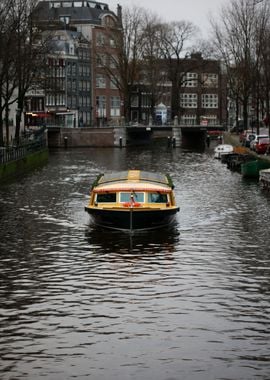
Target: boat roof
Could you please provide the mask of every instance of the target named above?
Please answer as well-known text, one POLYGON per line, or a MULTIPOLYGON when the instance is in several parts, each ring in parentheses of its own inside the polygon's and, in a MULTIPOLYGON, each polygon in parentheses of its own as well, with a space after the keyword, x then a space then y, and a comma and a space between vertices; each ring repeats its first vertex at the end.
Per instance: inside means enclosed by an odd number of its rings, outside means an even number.
POLYGON ((126 171, 122 171, 120 172, 103 174, 98 181, 98 185, 113 182, 124 182, 128 181, 128 182, 132 181, 139 182, 137 181, 149 182, 153 182, 162 184, 169 185, 169 181, 167 176, 165 174, 159 173, 155 173, 146 171, 134 170, 130 170, 126 171))
POLYGON ((108 191, 132 191, 139 192, 137 191, 160 192, 167 192, 171 191, 172 185, 170 178, 166 175, 161 173, 154 173, 145 171, 135 170, 130 170, 114 173, 110 173, 101 175, 96 182, 93 187, 93 191, 98 193, 108 191))

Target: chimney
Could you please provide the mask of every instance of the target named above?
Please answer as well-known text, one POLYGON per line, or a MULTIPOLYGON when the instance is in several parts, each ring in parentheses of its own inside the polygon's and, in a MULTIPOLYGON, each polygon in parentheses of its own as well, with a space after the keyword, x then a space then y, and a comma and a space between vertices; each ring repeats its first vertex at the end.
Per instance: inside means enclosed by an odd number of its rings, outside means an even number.
POLYGON ((122 25, 122 6, 118 4, 117 5, 117 15, 119 24, 122 25))

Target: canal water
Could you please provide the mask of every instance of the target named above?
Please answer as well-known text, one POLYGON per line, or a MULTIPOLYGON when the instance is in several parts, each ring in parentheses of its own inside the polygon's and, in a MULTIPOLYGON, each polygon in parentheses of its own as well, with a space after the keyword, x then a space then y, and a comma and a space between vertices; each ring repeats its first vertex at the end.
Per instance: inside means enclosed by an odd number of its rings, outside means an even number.
POLYGON ((122 149, 82 149, 51 152, 48 164, 24 178, 0 188, 0 380, 65 380, 69 379, 112 380, 226 380, 270 379, 270 225, 270 195, 263 193, 257 182, 243 180, 240 174, 231 172, 220 161, 213 159, 213 146, 202 152, 158 146, 122 149), (173 227, 163 230, 131 235, 121 232, 104 231, 94 227, 84 210, 90 184, 100 172, 129 169, 128 168, 167 172, 171 174, 175 184, 177 203, 182 208, 173 227))

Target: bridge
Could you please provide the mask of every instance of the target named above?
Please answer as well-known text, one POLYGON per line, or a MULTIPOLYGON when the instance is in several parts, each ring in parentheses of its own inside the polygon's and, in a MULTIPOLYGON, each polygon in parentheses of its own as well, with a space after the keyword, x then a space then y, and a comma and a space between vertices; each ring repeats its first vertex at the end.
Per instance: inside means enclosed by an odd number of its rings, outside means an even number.
POLYGON ((128 144, 150 143, 152 140, 160 138, 170 138, 174 142, 175 146, 179 146, 196 145, 200 146, 205 144, 207 133, 211 134, 214 132, 220 132, 224 131, 225 127, 218 125, 205 126, 199 125, 134 125, 130 125, 126 127, 126 139, 128 144))
POLYGON ((213 131, 223 131, 224 127, 218 125, 212 126, 207 126, 195 125, 191 126, 183 125, 143 125, 128 125, 104 127, 76 128, 67 128, 59 126, 47 126, 49 147, 84 147, 90 147, 117 146, 122 147, 130 145, 143 145, 150 144, 159 139, 167 139, 168 143, 174 147, 181 146, 204 146, 207 134, 213 131))

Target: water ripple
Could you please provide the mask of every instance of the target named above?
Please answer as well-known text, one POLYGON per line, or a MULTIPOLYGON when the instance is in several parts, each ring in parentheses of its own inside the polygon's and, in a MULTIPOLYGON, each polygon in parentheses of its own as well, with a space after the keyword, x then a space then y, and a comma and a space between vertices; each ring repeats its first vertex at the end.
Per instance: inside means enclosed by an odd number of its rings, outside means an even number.
POLYGON ((97 150, 54 152, 48 167, 19 182, 0 188, 0 219, 3 227, 0 232, 0 329, 1 379, 58 379, 141 379, 148 380, 180 379, 218 379, 239 380, 268 379, 270 368, 269 346, 270 273, 269 238, 268 229, 270 197, 262 193, 255 182, 243 181, 239 173, 232 173, 208 152, 194 152, 162 149, 162 164, 159 150, 143 150, 138 155, 138 148, 128 150, 106 150, 106 156, 97 150), (89 184, 100 171, 143 166, 145 170, 162 170, 172 174, 177 189, 176 196, 181 209, 175 225, 168 229, 131 235, 114 231, 103 231, 93 226, 83 208, 88 196, 89 184))

